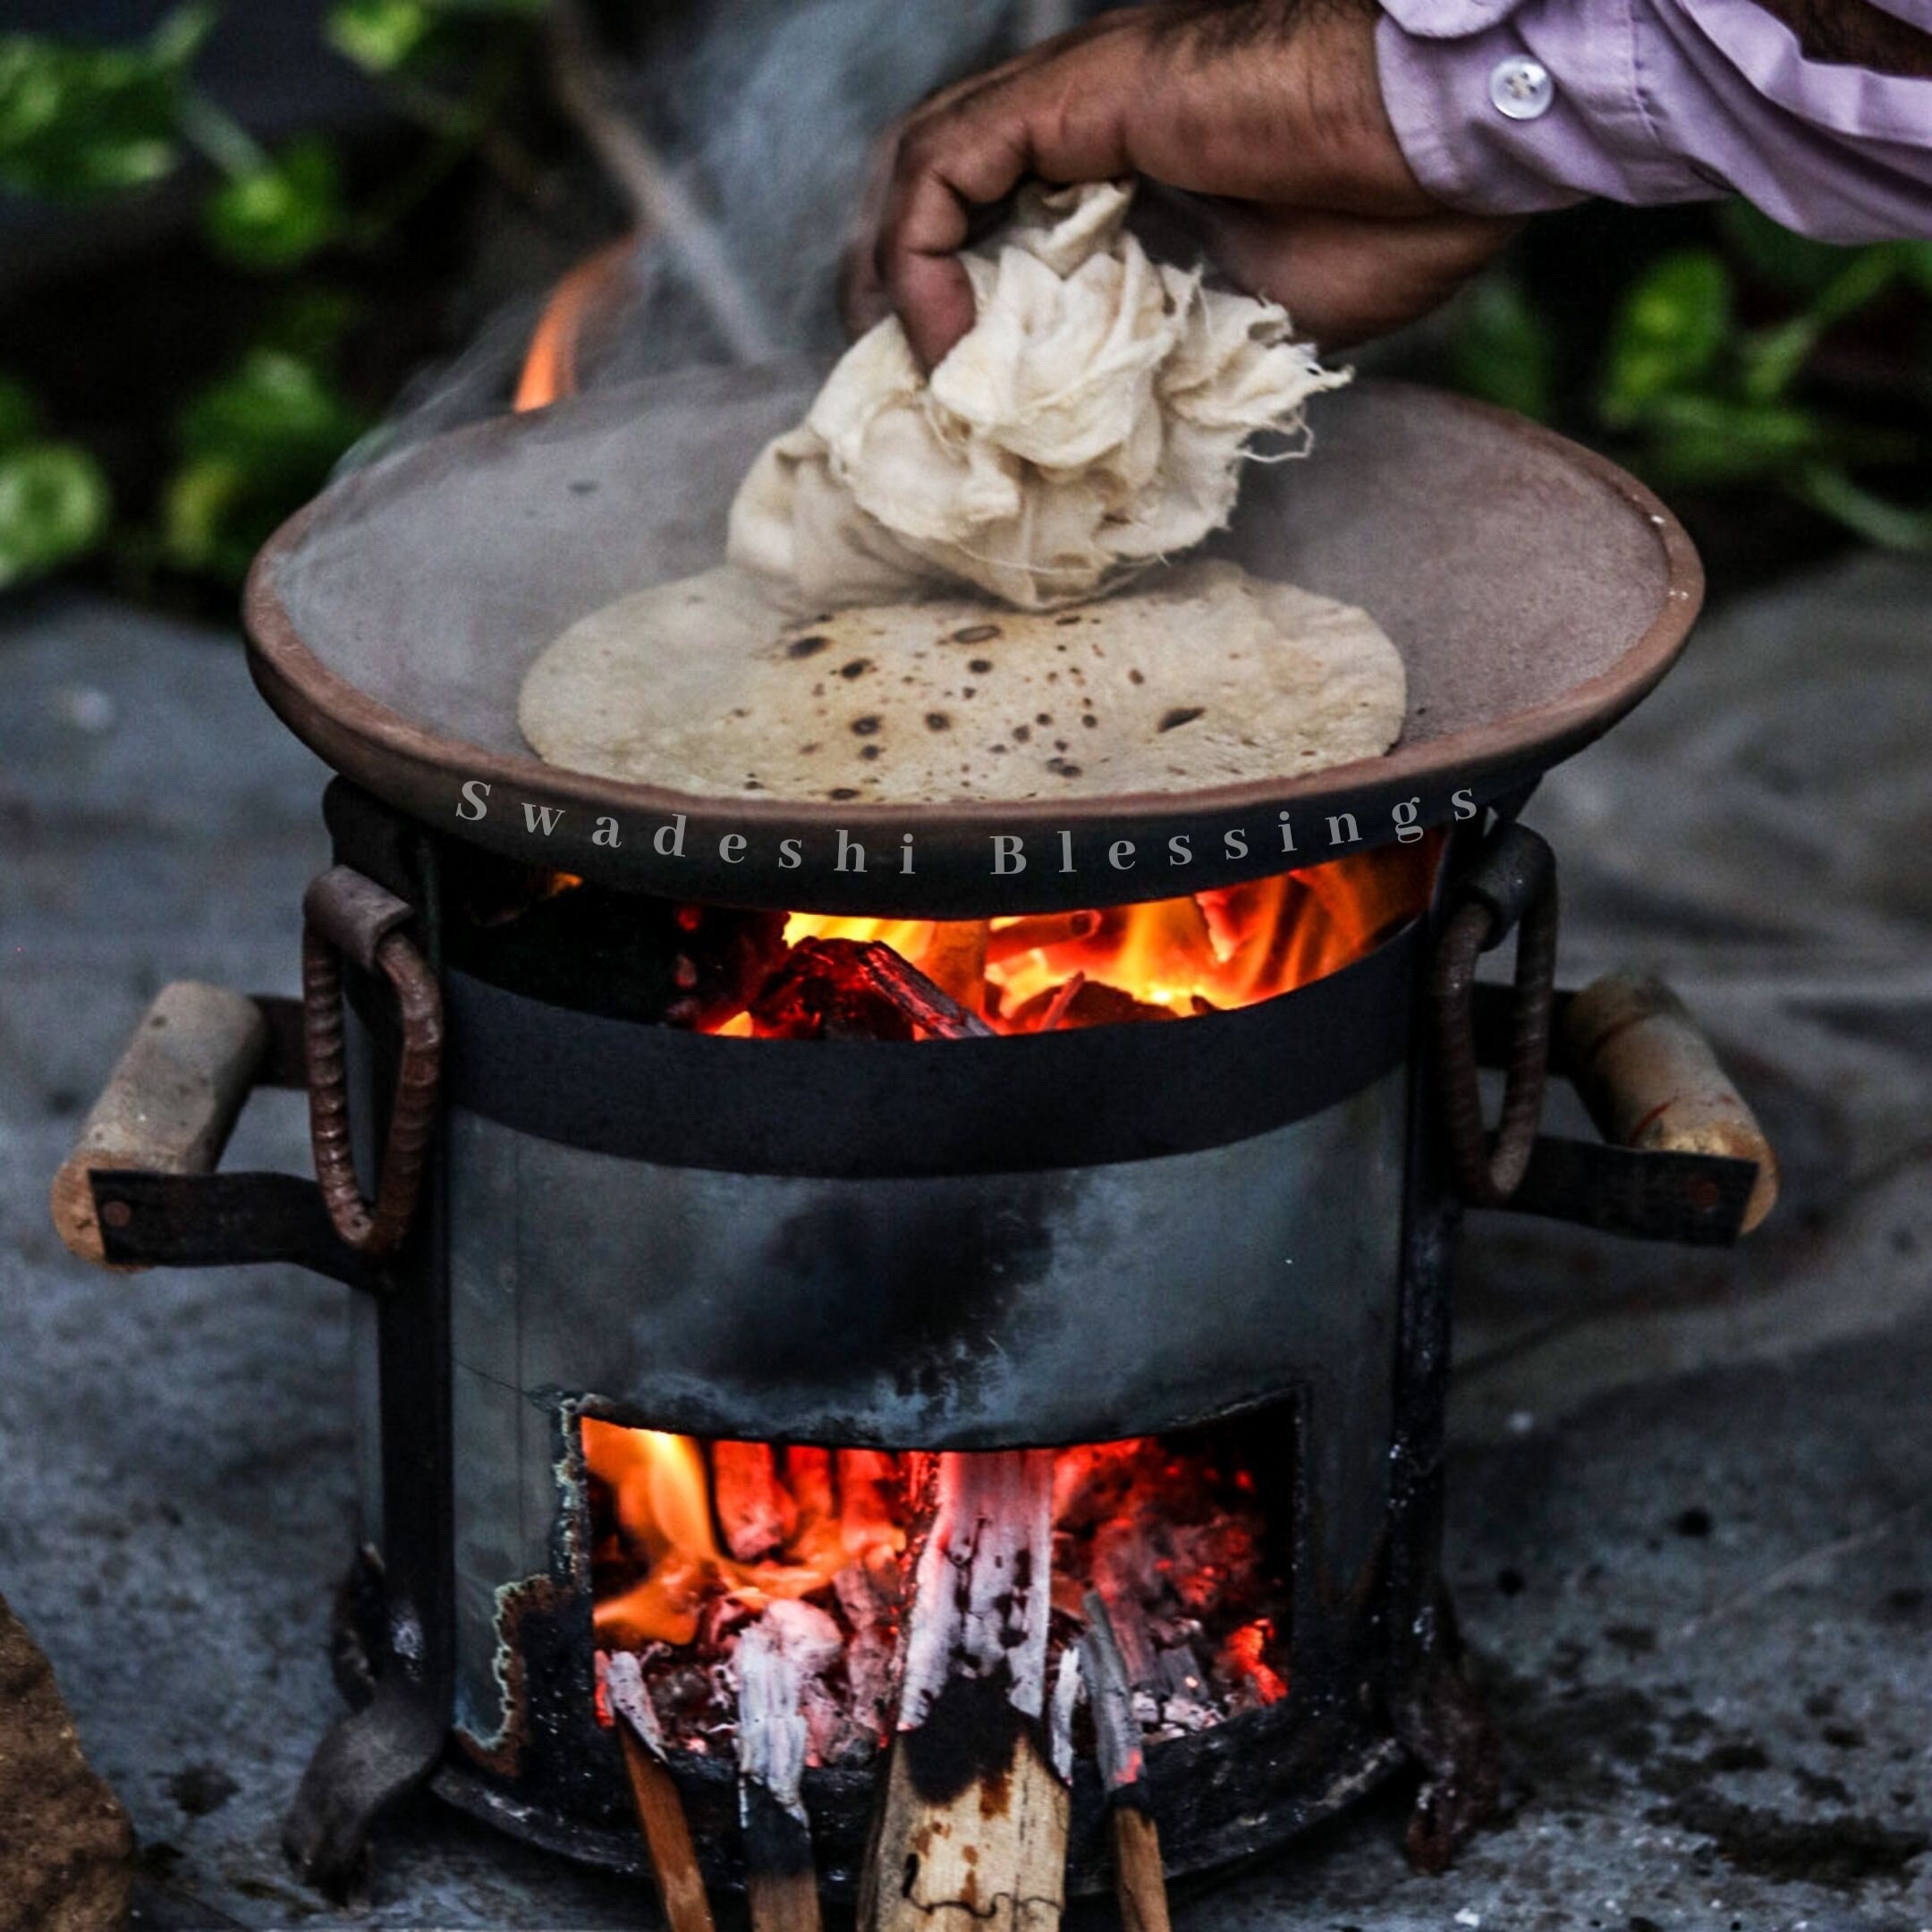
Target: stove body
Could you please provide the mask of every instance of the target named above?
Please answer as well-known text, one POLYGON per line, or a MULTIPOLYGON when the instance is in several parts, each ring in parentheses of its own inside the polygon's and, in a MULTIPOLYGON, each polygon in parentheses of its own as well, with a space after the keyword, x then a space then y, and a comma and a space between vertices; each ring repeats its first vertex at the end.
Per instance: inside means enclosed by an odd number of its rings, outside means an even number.
MULTIPOLYGON (((395 1667, 397 1600, 436 1603, 419 1640, 451 1719, 436 1784, 454 1801, 549 1846, 643 1872, 614 1740, 597 1724, 579 1415, 714 1438, 926 1450, 1097 1443, 1224 1423, 1244 1429, 1285 1497, 1283 1567, 1292 1587, 1292 1687, 1285 1703, 1150 1749, 1150 1779, 1171 1869, 1195 1869, 1257 1850, 1334 1809, 1404 1761, 1391 1711, 1433 1663, 1431 1608, 1448 1196, 1421 1157, 1415 1056, 1427 919, 1347 969, 1260 1005, 1186 1022, 968 1041, 742 1041, 570 1010, 445 964, 439 1178, 393 1272, 406 1286, 355 1300, 362 1516, 382 1562, 363 1559, 348 1643, 366 1687, 395 1667), (446 1338, 447 1418, 422 1407, 419 1352, 396 1332, 404 1301, 444 1315, 412 1325, 446 1338), (388 1520, 401 1465, 411 1518, 439 1490, 441 1571, 396 1589, 425 1540, 388 1520)), ((339 787, 331 800, 338 859, 419 905, 436 902, 443 846, 339 787)), ((385 987, 352 977, 351 1092, 360 1147, 377 1148, 394 1060, 385 987)), ((806 1777, 825 1883, 853 1883, 870 1806, 870 1773, 823 1768, 806 1777)), ((736 1792, 728 1766, 691 1756, 679 1765, 699 1843, 732 1881, 736 1792)), ((1102 1794, 1077 1777, 1072 1880, 1098 1885, 1106 1870, 1102 1794)))

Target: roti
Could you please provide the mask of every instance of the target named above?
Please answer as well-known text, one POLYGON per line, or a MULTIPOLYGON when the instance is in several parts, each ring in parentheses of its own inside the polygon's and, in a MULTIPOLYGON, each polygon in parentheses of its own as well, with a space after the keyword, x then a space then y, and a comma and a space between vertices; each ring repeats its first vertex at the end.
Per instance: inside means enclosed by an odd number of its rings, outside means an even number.
POLYGON ((635 594, 581 619, 547 648, 525 678, 518 713, 522 732, 541 758, 564 767, 696 795, 903 804, 1188 792, 1244 781, 1292 777, 1385 752, 1400 734, 1406 697, 1402 662, 1388 638, 1364 612, 1213 559, 1167 568, 1123 593, 1070 609, 1029 613, 975 597, 948 597, 798 615, 758 579, 730 565, 635 594))

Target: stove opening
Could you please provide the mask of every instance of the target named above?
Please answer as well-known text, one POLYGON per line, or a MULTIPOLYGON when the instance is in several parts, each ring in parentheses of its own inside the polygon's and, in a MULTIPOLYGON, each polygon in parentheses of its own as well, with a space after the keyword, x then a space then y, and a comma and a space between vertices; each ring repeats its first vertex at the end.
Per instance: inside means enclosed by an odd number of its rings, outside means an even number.
POLYGON ((987 1031, 1012 1036, 1134 1021, 1166 1021, 1247 1007, 1321 979, 1363 957, 1426 907, 1442 840, 1436 834, 1238 886, 1122 906, 963 920, 864 918, 729 909, 611 890, 564 872, 521 866, 466 848, 454 860, 450 963, 489 983, 569 1008, 732 1037, 917 1038, 987 1031))
MULTIPOLYGON (((893 1731, 894 1657, 923 1539, 942 1535, 945 1487, 979 1456, 715 1441, 624 1427, 588 1416, 580 1422, 598 1668, 598 1720, 611 1722, 603 1686, 610 1657, 632 1652, 669 1748, 732 1762, 737 1741, 736 1647, 756 1624, 801 1664, 810 1764, 855 1768, 872 1764, 893 1731)), ((1050 1462, 1052 1536, 1048 1682, 1087 1625, 1081 1605, 1090 1590, 1103 1597, 1121 1643, 1145 1741, 1181 1738, 1285 1699, 1291 1688, 1292 1432, 1280 1407, 1270 1428, 1251 1418, 1179 1433, 1043 1452, 990 1453, 1050 1462)))

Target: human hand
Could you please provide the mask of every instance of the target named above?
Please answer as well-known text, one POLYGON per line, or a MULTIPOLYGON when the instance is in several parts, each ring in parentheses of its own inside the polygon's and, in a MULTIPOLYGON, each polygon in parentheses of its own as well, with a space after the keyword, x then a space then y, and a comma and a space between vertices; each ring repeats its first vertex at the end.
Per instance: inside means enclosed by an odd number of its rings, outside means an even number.
POLYGON ((973 322, 971 290, 955 254, 968 241, 973 211, 997 202, 1030 176, 1061 184, 1136 174, 1196 198, 1209 256, 1240 285, 1285 305, 1301 335, 1339 345, 1400 326, 1436 305, 1504 243, 1516 224, 1452 210, 1425 193, 1409 168, 1382 103, 1376 68, 1374 0, 1232 0, 1219 5, 1172 1, 1115 12, 944 91, 905 117, 882 142, 843 279, 846 318, 856 331, 897 309, 916 353, 930 368, 973 322))

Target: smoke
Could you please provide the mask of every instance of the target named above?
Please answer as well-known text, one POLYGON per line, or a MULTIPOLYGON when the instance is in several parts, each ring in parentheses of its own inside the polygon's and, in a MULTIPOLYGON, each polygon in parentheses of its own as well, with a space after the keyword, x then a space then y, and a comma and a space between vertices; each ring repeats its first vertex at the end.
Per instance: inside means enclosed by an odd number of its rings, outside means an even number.
MULTIPOLYGON (((578 119, 612 181, 649 226, 603 279, 577 341, 574 372, 579 389, 620 384, 694 366, 835 350, 843 339, 835 306, 836 275, 874 140, 884 126, 931 91, 1067 23, 1077 9, 1062 0, 728 0, 654 10, 624 56, 596 43, 594 71, 577 72, 578 119)), ((428 436, 507 409, 546 292, 534 291, 493 319, 461 356, 411 385, 389 423, 352 453, 343 467, 354 469, 428 436)))

